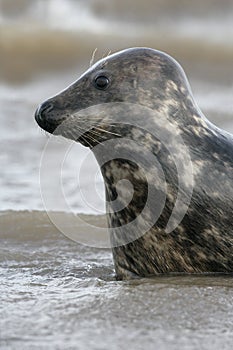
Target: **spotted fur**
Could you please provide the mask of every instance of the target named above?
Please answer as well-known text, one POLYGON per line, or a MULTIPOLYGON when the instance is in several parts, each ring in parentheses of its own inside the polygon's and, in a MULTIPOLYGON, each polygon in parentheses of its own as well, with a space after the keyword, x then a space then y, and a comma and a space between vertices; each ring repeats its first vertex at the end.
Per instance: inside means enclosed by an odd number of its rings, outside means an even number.
POLYGON ((91 148, 100 164, 105 184, 107 204, 111 208, 108 218, 116 275, 120 279, 156 275, 162 273, 208 273, 212 272, 233 273, 233 136, 216 127, 205 118, 194 101, 186 76, 178 63, 166 54, 147 48, 132 48, 112 55, 98 62, 63 92, 45 102, 37 111, 36 120, 41 127, 51 133, 65 121, 65 126, 57 133, 76 140, 91 148), (178 161, 183 183, 181 209, 185 202, 189 189, 193 186, 191 201, 181 222, 170 233, 165 230, 175 205, 179 188, 177 168, 178 161), (127 204, 123 190, 120 195, 117 191, 117 183, 124 178, 130 181, 134 188, 132 199, 127 204), (135 232, 124 230, 124 226, 139 217, 138 226, 151 223, 151 227, 140 237, 134 236, 135 232), (175 136, 182 138, 190 156, 193 179, 185 173, 185 154, 175 136), (113 151, 105 142, 111 139, 120 140, 114 143, 114 151, 120 151, 128 155, 128 159, 119 158, 104 162, 113 151), (110 82, 109 88, 103 91, 95 88, 93 81, 98 74, 106 75, 110 82), (79 112, 98 105, 104 106, 95 119, 84 113, 81 118, 79 112), (153 155, 161 165, 166 182, 166 190, 163 185, 158 167, 150 161, 149 154, 153 155), (149 208, 142 218, 140 215, 147 201, 149 187, 154 199, 153 206, 149 208), (160 204, 160 198, 164 198, 163 210, 157 221, 153 222, 154 208, 160 204), (134 160, 140 155, 142 159, 142 168, 134 160), (124 244, 124 238, 132 235, 132 241, 124 244), (91 129, 83 134, 79 134, 88 124, 91 129), (116 110, 123 103, 127 103, 128 108, 116 110), (142 114, 143 108, 150 109, 149 113, 142 114), (120 139, 130 140, 121 144, 120 139), (102 144, 96 151, 94 146, 102 144), (160 134, 165 135, 164 139, 159 138, 160 134), (163 117, 167 122, 162 123, 163 117), (139 105, 142 109, 134 107, 139 105))

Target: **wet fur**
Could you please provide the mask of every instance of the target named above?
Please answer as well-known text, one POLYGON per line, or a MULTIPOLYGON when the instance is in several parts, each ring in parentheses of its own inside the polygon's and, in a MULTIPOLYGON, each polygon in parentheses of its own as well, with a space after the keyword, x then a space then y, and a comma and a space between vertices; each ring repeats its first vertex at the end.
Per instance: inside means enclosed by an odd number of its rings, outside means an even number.
MULTIPOLYGON (((190 88, 183 70, 172 58, 161 52, 145 48, 127 49, 99 61, 67 89, 48 101, 53 104, 53 109, 48 112, 43 120, 37 114, 36 118, 40 126, 51 133, 62 121, 67 120, 70 131, 62 132, 63 136, 75 139, 76 126, 92 122, 84 119, 80 121, 70 117, 76 112, 101 103, 124 102, 145 106, 155 111, 154 118, 144 120, 148 130, 160 115, 167 114, 170 123, 174 124, 188 147, 193 167, 194 187, 190 205, 186 214, 180 224, 169 234, 165 229, 174 206, 178 190, 176 165, 170 158, 166 145, 142 129, 135 131, 133 126, 115 125, 108 111, 104 117, 96 120, 92 130, 77 140, 87 146, 92 147, 112 137, 127 137, 141 144, 142 149, 147 149, 156 156, 164 171, 168 190, 163 211, 158 220, 146 234, 130 243, 123 245, 118 245, 120 238, 113 228, 128 223, 140 214, 147 199, 147 183, 142 171, 133 162, 117 159, 107 163, 101 168, 106 188, 107 200, 117 200, 116 183, 123 178, 127 178, 134 186, 134 195, 131 202, 125 209, 109 214, 108 220, 113 248, 113 255, 117 279, 125 279, 140 276, 149 276, 164 273, 207 273, 212 272, 233 273, 233 223, 232 219, 233 205, 233 136, 210 123, 202 114, 193 99, 190 88), (92 82, 98 72, 110 75, 111 87, 105 91, 95 89, 92 82)), ((94 154, 100 163, 104 153, 109 151, 103 147, 101 154, 94 154)), ((159 180, 153 184, 155 195, 158 191, 159 180)), ((182 164, 182 155, 176 150, 182 164)), ((150 165, 146 170, 150 173, 150 165)), ((187 178, 187 191, 189 185, 187 178)))

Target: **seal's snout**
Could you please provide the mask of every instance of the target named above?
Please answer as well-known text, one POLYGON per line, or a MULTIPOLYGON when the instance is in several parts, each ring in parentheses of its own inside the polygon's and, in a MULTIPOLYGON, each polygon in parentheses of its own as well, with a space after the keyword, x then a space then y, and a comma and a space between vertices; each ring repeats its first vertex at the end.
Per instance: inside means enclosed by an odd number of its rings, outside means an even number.
POLYGON ((49 125, 49 119, 51 119, 49 116, 49 114, 53 109, 54 108, 53 103, 49 102, 51 101, 47 101, 43 103, 37 108, 37 109, 35 113, 35 118, 40 127, 49 132, 54 132, 48 127, 49 125))

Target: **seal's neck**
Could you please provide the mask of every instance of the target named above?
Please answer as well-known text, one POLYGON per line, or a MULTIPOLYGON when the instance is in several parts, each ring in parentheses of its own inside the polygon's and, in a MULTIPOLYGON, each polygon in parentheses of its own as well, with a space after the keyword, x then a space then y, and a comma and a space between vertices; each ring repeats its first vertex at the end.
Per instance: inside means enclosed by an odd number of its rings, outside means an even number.
POLYGON ((112 247, 124 246, 136 241, 146 233, 158 226, 164 229, 172 211, 176 197, 177 188, 176 190, 177 177, 175 164, 170 163, 168 168, 167 164, 168 150, 157 140, 153 139, 139 133, 140 142, 135 143, 135 140, 125 139, 124 140, 116 139, 109 146, 106 142, 102 147, 94 148, 94 153, 101 168, 106 190, 106 205, 108 222, 112 247), (169 196, 166 195, 169 186, 169 196), (165 206, 167 210, 163 210, 165 206))

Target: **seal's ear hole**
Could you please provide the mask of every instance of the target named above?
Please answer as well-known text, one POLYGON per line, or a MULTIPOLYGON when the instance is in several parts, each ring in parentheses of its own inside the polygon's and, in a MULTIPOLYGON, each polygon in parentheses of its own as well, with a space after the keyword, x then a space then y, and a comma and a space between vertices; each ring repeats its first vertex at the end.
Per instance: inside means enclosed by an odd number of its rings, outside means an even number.
POLYGON ((103 75, 99 75, 101 76, 97 76, 94 80, 94 84, 95 88, 96 88, 100 90, 105 90, 108 86, 110 82, 109 78, 103 75))

